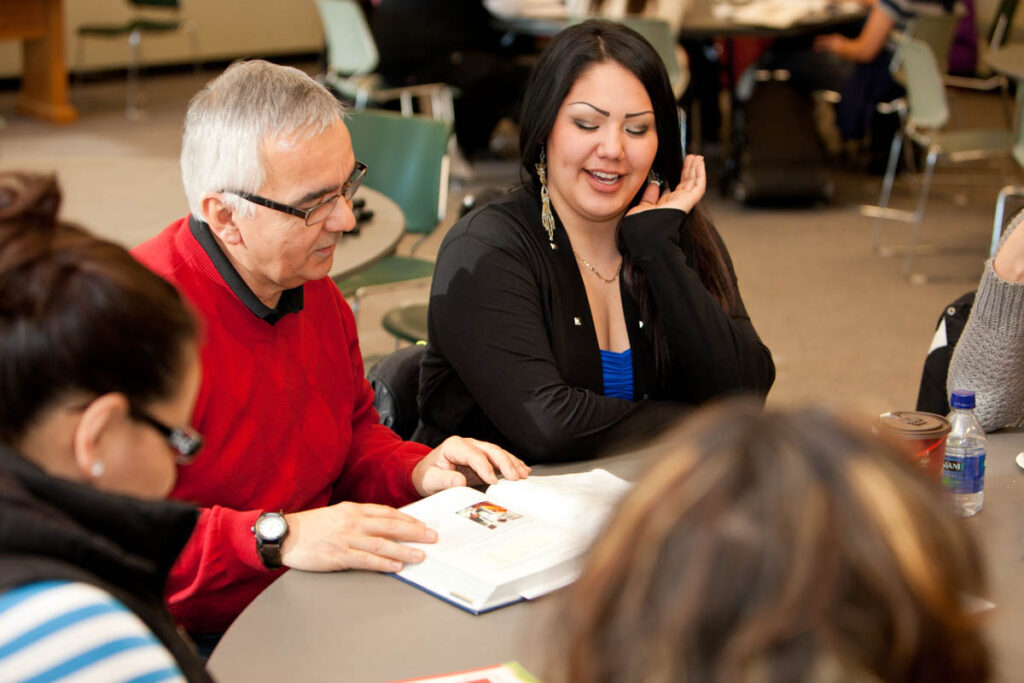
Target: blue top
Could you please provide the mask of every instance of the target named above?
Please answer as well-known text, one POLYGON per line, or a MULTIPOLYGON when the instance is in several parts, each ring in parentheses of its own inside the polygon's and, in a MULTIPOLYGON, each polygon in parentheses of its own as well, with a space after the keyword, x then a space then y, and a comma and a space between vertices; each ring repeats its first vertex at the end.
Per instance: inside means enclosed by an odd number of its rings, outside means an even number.
POLYGON ((631 348, 619 353, 603 350, 600 350, 602 365, 604 395, 633 401, 633 374, 631 348))

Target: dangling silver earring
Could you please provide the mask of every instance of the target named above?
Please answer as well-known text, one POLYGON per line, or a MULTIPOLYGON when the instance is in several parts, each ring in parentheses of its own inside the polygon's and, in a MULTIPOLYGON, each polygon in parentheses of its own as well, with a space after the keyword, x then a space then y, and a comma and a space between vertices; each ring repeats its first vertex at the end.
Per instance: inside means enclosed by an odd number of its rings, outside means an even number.
POLYGON ((100 461, 94 461, 90 468, 90 473, 93 478, 98 478, 104 474, 105 470, 105 465, 100 461))
POLYGON ((535 166, 541 186, 540 192, 542 205, 542 209, 541 216, 542 224, 548 235, 549 245, 552 250, 557 250, 557 246, 554 241, 554 236, 555 224, 551 210, 550 201, 547 185, 547 169, 545 147, 540 147, 540 155, 539 162, 535 166))

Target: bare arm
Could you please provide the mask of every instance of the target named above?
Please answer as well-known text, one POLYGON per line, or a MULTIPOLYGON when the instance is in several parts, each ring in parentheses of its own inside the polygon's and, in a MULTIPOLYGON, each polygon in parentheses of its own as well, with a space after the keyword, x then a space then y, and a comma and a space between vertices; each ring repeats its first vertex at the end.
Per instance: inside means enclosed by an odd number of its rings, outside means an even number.
POLYGON ((894 25, 893 18, 876 3, 872 7, 867 20, 860 34, 855 38, 851 39, 838 34, 830 34, 818 37, 815 41, 815 50, 827 51, 854 62, 867 63, 875 59, 881 52, 894 25))

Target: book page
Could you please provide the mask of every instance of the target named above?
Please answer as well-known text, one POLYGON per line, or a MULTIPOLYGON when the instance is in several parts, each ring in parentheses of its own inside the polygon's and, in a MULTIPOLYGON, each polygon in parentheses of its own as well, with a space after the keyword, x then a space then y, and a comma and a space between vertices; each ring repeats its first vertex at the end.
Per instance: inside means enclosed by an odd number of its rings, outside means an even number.
POLYGON ((509 603, 520 597, 534 598, 573 582, 581 569, 583 555, 618 501, 632 485, 601 469, 589 473, 530 478, 516 482, 502 481, 482 492, 466 487, 452 488, 403 507, 402 511, 426 523, 439 534, 435 544, 407 544, 425 551, 425 562, 406 565, 397 575, 451 602, 478 610, 509 603))
POLYGON ((438 532, 438 542, 433 544, 407 544, 423 549, 427 556, 498 585, 541 571, 580 554, 586 546, 588 539, 578 537, 564 526, 553 526, 528 513, 522 507, 510 508, 493 502, 490 492, 484 493, 468 488, 456 488, 444 491, 405 507, 402 511, 424 522, 438 532))
POLYGON ((596 469, 583 473, 549 476, 533 476, 517 481, 502 480, 488 488, 487 492, 491 499, 505 506, 526 509, 533 516, 555 526, 572 529, 573 533, 588 543, 596 536, 619 501, 631 489, 632 484, 602 469, 596 469))

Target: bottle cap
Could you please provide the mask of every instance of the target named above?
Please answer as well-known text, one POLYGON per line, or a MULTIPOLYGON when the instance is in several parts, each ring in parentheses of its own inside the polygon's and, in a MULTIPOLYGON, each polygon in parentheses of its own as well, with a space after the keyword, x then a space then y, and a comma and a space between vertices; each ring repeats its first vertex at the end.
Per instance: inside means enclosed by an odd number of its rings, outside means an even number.
POLYGON ((951 407, 955 409, 973 409, 975 406, 975 394, 973 391, 961 390, 956 390, 952 392, 950 400, 951 407))

